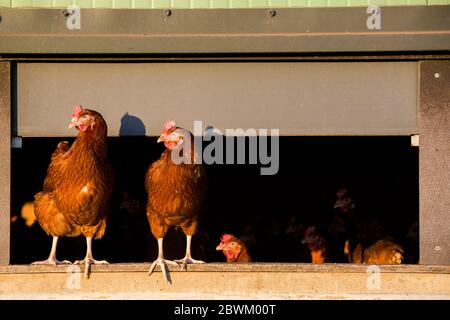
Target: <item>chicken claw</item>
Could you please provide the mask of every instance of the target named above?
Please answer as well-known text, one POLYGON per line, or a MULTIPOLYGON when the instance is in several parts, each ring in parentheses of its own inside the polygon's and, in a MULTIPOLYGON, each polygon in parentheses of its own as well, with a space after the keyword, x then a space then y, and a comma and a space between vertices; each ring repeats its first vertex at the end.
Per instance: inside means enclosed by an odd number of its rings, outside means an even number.
POLYGON ((94 258, 86 258, 83 260, 78 260, 73 263, 76 264, 85 264, 85 268, 84 277, 85 279, 89 279, 90 277, 91 269, 91 265, 103 265, 110 264, 105 260, 101 260, 101 261, 93 259, 94 258))
POLYGON ((181 264, 181 269, 185 271, 187 271, 187 264, 205 264, 205 262, 200 260, 196 260, 191 257, 185 257, 185 258, 177 260, 175 260, 177 263, 181 264))
POLYGON ((164 277, 168 284, 172 284, 172 279, 171 281, 170 273, 168 268, 168 264, 173 265, 180 267, 178 263, 174 261, 168 260, 166 260, 162 258, 157 258, 152 264, 149 270, 148 276, 149 275, 150 276, 153 272, 157 264, 158 265, 159 265, 163 274, 164 277))
POLYGON ((32 265, 54 265, 52 266, 65 265, 72 264, 70 261, 66 260, 60 261, 55 258, 49 258, 46 260, 33 262, 32 265))
POLYGON ((187 264, 204 264, 205 262, 200 260, 196 260, 192 258, 191 251, 191 245, 192 235, 186 235, 187 242, 186 243, 186 254, 184 258, 183 259, 175 260, 177 263, 181 263, 182 265, 182 270, 187 271, 187 264))
POLYGON ((56 237, 53 237, 51 251, 47 260, 33 262, 32 265, 51 265, 55 266, 60 265, 65 265, 72 264, 71 262, 67 260, 61 261, 57 260, 56 257, 56 251, 57 247, 58 237, 54 236, 56 237))

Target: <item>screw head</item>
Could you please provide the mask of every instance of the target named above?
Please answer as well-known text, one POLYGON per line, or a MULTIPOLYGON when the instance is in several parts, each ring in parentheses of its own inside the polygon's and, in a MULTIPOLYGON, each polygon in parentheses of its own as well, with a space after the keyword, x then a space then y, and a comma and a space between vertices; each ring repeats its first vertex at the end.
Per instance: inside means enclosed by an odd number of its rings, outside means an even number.
POLYGON ((62 11, 61 9, 61 13, 64 17, 68 17, 70 14, 67 9, 63 9, 62 11))
POLYGON ((271 17, 275 17, 277 13, 275 10, 272 9, 268 11, 268 15, 271 17))
POLYGON ((172 10, 168 9, 166 9, 164 10, 164 14, 166 17, 170 17, 172 14, 172 10))
POLYGON ((434 76, 435 78, 439 78, 440 76, 440 74, 439 73, 435 73, 434 76))
POLYGON ((437 245, 434 247, 435 252, 436 251, 440 251, 441 249, 441 247, 437 245))

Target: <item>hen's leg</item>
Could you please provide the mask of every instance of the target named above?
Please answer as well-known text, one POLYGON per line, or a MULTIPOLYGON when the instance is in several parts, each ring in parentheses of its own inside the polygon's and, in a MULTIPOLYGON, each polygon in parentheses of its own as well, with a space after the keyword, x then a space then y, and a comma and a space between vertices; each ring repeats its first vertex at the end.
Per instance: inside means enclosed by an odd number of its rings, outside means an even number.
POLYGON ((71 264, 71 262, 66 260, 62 261, 57 260, 56 257, 56 251, 57 247, 58 237, 54 236, 56 237, 53 237, 52 245, 50 254, 47 260, 41 261, 37 261, 32 263, 32 265, 62 265, 71 264))
POLYGON ((171 284, 172 283, 169 270, 168 269, 168 264, 173 265, 180 266, 174 261, 164 259, 163 248, 163 238, 159 238, 157 239, 158 243, 158 257, 152 264, 149 271, 148 275, 150 276, 153 272, 157 264, 158 265, 159 265, 162 271, 164 277, 167 282, 167 283, 171 284))
POLYGON ((85 259, 76 261, 75 264, 85 264, 85 270, 84 277, 88 279, 90 275, 91 267, 91 265, 102 264, 107 264, 109 263, 105 260, 100 261, 93 259, 92 248, 92 237, 86 237, 87 243, 87 253, 85 259))
POLYGON ((186 235, 187 239, 186 252, 186 254, 184 258, 179 260, 176 260, 177 263, 181 263, 182 265, 182 269, 187 270, 187 264, 204 264, 205 262, 200 260, 196 260, 192 258, 191 253, 191 243, 192 235, 186 235))

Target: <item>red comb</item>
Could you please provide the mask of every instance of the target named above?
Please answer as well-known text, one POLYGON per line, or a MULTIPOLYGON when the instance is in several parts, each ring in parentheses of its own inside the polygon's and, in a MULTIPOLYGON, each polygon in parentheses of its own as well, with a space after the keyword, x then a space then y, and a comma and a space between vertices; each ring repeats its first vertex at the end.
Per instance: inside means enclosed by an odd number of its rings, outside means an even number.
POLYGON ((230 240, 230 239, 234 237, 233 235, 229 234, 223 234, 221 237, 221 242, 224 243, 230 240))
POLYGON ((81 105, 76 105, 73 110, 72 115, 72 117, 77 117, 79 116, 81 112, 83 112, 84 109, 83 108, 81 105))
POLYGON ((176 124, 175 122, 171 120, 172 121, 168 121, 164 124, 163 131, 162 129, 163 134, 168 134, 172 129, 176 128, 176 124))

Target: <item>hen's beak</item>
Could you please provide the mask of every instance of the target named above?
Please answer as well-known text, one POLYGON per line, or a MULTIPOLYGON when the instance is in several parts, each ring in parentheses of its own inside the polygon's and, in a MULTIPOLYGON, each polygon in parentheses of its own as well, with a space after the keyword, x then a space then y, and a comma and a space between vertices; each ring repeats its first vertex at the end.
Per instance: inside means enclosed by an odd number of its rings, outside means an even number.
POLYGON ((338 201, 335 203, 333 208, 336 209, 341 208, 342 207, 342 203, 339 201, 338 201))
POLYGON ((216 248, 217 251, 224 250, 224 246, 221 242, 216 248))
POLYGON ((167 140, 165 135, 164 134, 162 135, 158 138, 157 143, 163 142, 167 140))
POLYGON ((79 123, 78 124, 78 119, 76 118, 72 118, 71 122, 69 124, 68 129, 70 129, 77 126, 79 123))

